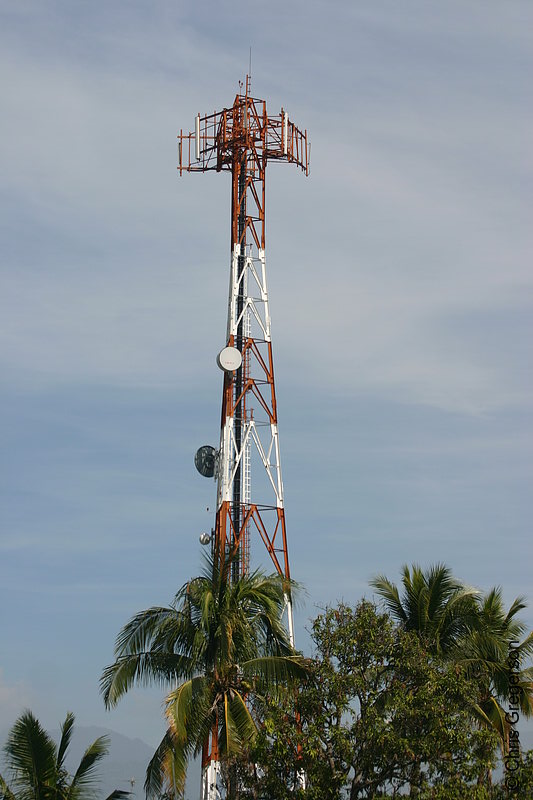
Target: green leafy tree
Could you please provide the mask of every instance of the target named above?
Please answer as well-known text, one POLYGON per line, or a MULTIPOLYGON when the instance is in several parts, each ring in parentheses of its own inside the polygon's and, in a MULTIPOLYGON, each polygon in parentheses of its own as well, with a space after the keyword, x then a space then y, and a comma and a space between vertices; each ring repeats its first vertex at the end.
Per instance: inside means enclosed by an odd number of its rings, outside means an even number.
POLYGON ((388 614, 379 612, 371 602, 363 601, 354 609, 346 605, 328 609, 315 620, 312 634, 316 649, 311 678, 298 692, 297 699, 289 692, 284 701, 267 702, 261 731, 242 771, 242 780, 253 798, 325 800, 397 797, 407 792, 420 798, 470 797, 474 800, 486 800, 489 794, 475 783, 481 770, 491 766, 496 737, 493 731, 474 727, 468 707, 474 687, 462 668, 432 655, 415 634, 395 625, 388 614), (301 773, 307 776, 308 785, 305 789, 298 784, 301 773), (257 765, 251 773, 249 763, 257 765))
POLYGON ((528 800, 533 797, 533 750, 529 750, 521 754, 509 764, 510 769, 507 770, 502 781, 495 790, 494 795, 494 800, 528 800))
MULTIPOLYGON (((108 737, 99 737, 86 750, 73 776, 66 770, 65 761, 73 731, 74 715, 69 712, 61 727, 60 741, 58 746, 30 711, 25 711, 15 722, 9 733, 3 749, 5 762, 8 770, 7 780, 0 774, 0 797, 4 800, 89 800, 97 795, 96 786, 96 768, 101 760, 108 752, 108 737)), ((123 800, 129 793, 116 789, 107 800, 123 800)))
POLYGON ((506 721, 506 705, 518 695, 521 712, 526 716, 533 714, 533 670, 523 665, 533 652, 533 632, 522 639, 527 628, 516 616, 525 606, 523 598, 517 598, 506 612, 500 589, 495 588, 484 595, 454 579, 449 568, 440 564, 423 571, 418 565, 402 568, 403 593, 401 597, 398 586, 382 575, 371 581, 371 585, 383 599, 392 616, 406 631, 414 631, 431 653, 441 656, 466 668, 469 675, 476 680, 477 690, 470 705, 473 714, 479 723, 493 728, 499 734, 502 750, 506 750, 509 727, 506 721), (516 669, 510 670, 509 654, 512 647, 516 669))
POLYGON ((117 637, 114 663, 105 669, 101 682, 106 707, 112 707, 135 684, 155 683, 169 689, 166 699, 167 731, 148 767, 145 788, 149 795, 157 796, 164 792, 183 794, 188 759, 200 753, 210 734, 215 738, 221 760, 228 763, 250 746, 258 730, 249 706, 254 697, 269 688, 273 691, 290 680, 305 677, 306 669, 303 659, 294 652, 282 621, 285 602, 285 588, 279 576, 266 576, 258 571, 235 580, 231 579, 231 563, 208 558, 203 574, 183 585, 171 606, 151 608, 134 616, 117 637))

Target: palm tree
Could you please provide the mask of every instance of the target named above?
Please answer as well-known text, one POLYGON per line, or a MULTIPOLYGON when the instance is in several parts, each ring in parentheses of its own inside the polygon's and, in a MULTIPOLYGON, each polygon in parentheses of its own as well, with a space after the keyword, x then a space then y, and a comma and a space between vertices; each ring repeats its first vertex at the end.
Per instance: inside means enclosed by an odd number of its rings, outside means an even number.
POLYGON ((230 577, 231 564, 214 557, 206 559, 204 573, 183 585, 170 607, 155 607, 139 613, 130 620, 117 636, 115 651, 116 661, 104 670, 101 685, 106 707, 111 707, 135 684, 155 683, 167 687, 166 710, 168 728, 147 769, 145 788, 149 795, 159 795, 164 791, 180 794, 184 790, 187 762, 192 755, 198 755, 211 735, 214 750, 226 762, 243 753, 255 737, 257 726, 250 710, 250 702, 267 688, 275 688, 307 674, 306 664, 291 646, 282 619, 285 602, 285 588, 279 575, 267 576, 258 571, 235 580, 230 577))
MULTIPOLYGON (((68 712, 62 725, 59 745, 57 745, 30 711, 25 711, 15 722, 9 733, 3 749, 6 763, 9 773, 10 784, 0 774, 0 799, 5 800, 86 800, 95 796, 95 769, 98 763, 108 753, 108 737, 102 736, 95 740, 86 750, 73 776, 69 774, 65 766, 65 759, 73 732, 74 714, 68 712)), ((116 789, 106 800, 124 800, 130 793, 116 789)))
POLYGON ((454 578, 449 568, 442 564, 437 564, 425 572, 416 564, 410 569, 407 565, 402 568, 403 597, 400 596, 397 586, 381 574, 369 583, 385 601, 387 608, 404 629, 416 632, 431 652, 444 656, 460 642, 471 628, 476 618, 476 598, 479 593, 476 589, 466 587, 454 578))
POLYGON ((485 595, 478 598, 476 624, 463 639, 455 654, 455 659, 466 667, 468 672, 476 677, 480 691, 478 706, 480 717, 499 732, 505 747, 509 728, 506 722, 506 710, 502 706, 503 702, 509 710, 510 704, 521 714, 528 717, 533 714, 533 668, 523 668, 524 661, 533 654, 533 632, 522 638, 526 632, 526 626, 515 616, 526 607, 523 597, 516 598, 507 612, 504 607, 501 588, 493 588, 485 595))
POLYGON ((478 722, 494 729, 500 735, 503 749, 507 748, 509 727, 502 704, 518 694, 521 712, 526 716, 533 714, 533 668, 523 668, 523 661, 533 653, 533 632, 520 642, 526 630, 525 624, 516 619, 517 613, 526 607, 522 598, 517 598, 507 612, 504 607, 501 590, 495 587, 485 595, 458 582, 445 565, 439 564, 425 572, 417 565, 402 568, 403 597, 396 585, 383 576, 377 576, 370 584, 384 600, 387 607, 393 616, 405 629, 414 631, 423 639, 430 653, 443 657, 462 666, 478 685, 478 696, 472 704, 472 712, 478 722), (512 646, 517 670, 510 670, 508 658, 512 646), (511 681, 512 671, 515 676, 511 681))

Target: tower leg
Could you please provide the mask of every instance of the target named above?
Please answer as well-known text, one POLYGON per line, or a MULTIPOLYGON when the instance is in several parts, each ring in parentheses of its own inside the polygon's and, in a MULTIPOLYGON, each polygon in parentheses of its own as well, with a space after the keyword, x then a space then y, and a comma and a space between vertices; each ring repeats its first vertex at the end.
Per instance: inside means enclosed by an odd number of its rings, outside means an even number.
POLYGON ((217 785, 220 768, 220 762, 212 760, 202 767, 201 786, 201 791, 200 800, 220 800, 221 796, 217 785))
POLYGON ((285 593, 285 601, 287 613, 287 623, 290 643, 293 648, 295 647, 294 626, 292 605, 292 601, 287 593, 285 593))
POLYGON ((202 753, 202 764, 200 800, 220 800, 221 796, 218 786, 218 781, 220 770, 220 764, 218 752, 218 723, 214 723, 213 727, 210 735, 204 743, 202 753))

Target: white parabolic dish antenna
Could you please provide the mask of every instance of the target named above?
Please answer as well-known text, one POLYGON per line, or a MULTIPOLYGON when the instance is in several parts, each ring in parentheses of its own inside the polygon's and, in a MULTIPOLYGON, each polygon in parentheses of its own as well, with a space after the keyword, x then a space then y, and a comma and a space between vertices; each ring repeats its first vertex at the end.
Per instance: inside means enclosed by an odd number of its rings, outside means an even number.
POLYGON ((217 357, 217 364, 219 368, 227 372, 232 372, 239 369, 242 363, 242 357, 240 351, 233 347, 225 347, 219 354, 217 357))

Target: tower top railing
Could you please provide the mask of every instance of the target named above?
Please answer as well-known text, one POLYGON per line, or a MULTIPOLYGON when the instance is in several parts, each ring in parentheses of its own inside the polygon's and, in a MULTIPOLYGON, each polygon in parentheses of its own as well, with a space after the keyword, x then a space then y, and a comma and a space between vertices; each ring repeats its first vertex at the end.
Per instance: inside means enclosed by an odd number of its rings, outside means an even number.
POLYGON ((198 114, 195 120, 195 131, 188 133, 180 132, 178 136, 178 169, 181 176, 185 172, 194 172, 231 170, 235 161, 247 153, 252 161, 256 161, 257 172, 262 172, 268 160, 279 160, 294 163, 308 175, 310 166, 310 144, 306 130, 301 130, 290 120, 286 111, 282 108, 279 114, 268 116, 266 108, 266 101, 249 96, 249 81, 247 77, 245 94, 238 93, 231 107, 202 116, 198 114))

